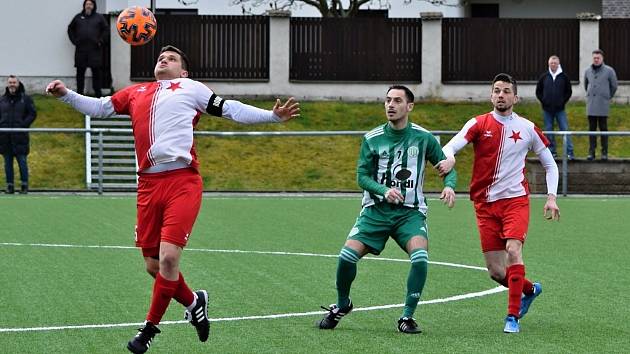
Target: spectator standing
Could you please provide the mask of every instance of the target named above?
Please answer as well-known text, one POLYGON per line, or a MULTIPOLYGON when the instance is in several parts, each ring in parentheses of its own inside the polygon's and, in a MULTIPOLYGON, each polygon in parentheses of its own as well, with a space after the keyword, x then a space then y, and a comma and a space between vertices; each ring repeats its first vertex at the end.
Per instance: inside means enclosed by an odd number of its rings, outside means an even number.
MULTIPOLYGON (((572 94, 572 90, 570 80, 563 70, 560 64, 559 56, 553 55, 548 60, 548 71, 541 75, 536 86, 536 96, 542 105, 545 131, 553 131, 555 121, 557 121, 560 131, 569 131, 567 115, 565 110, 565 106, 572 94)), ((548 137, 550 144, 549 148, 554 158, 558 157, 554 134, 550 134, 548 137)), ((574 160, 574 155, 573 146, 571 136, 567 136, 567 156, 569 160, 574 160)))
POLYGON ((75 59, 77 90, 78 94, 84 94, 85 70, 89 67, 92 73, 92 84, 94 91, 95 97, 101 97, 102 75, 102 65, 103 47, 108 31, 108 26, 104 17, 96 12, 97 6, 94 0, 85 0, 83 3, 83 10, 74 17, 69 25, 67 30, 70 41, 75 45, 75 59))
MULTIPOLYGON (((600 131, 608 131, 607 118, 609 113, 610 101, 615 94, 617 89, 617 77, 614 69, 604 63, 604 54, 602 50, 597 49, 592 52, 592 65, 586 69, 584 76, 584 88, 586 92, 586 102, 587 114, 589 122, 589 131, 596 131, 598 126, 600 131)), ((589 137, 589 147, 588 160, 594 160, 596 156, 597 138, 594 134, 589 137)), ((608 160, 608 136, 602 134, 601 139, 601 160, 608 160)))
MULTIPOLYGON (((7 80, 7 86, 4 95, 0 97, 0 128, 29 128, 36 117, 36 111, 32 99, 25 92, 24 86, 15 75, 10 75, 7 80)), ((4 160, 4 167, 6 179, 6 194, 13 194, 15 190, 14 183, 14 179, 13 158, 17 160, 20 173, 21 186, 20 193, 25 194, 28 192, 28 181, 29 175, 28 171, 27 158, 29 151, 29 132, 4 132, 0 134, 0 153, 2 153, 4 160)))

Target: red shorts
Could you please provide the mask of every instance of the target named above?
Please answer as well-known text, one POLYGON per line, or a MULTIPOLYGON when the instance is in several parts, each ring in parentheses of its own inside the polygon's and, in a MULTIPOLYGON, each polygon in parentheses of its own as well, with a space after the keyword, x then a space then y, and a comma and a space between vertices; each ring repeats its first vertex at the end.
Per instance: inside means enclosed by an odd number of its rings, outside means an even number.
POLYGON ((202 180, 197 171, 191 168, 187 168, 152 174, 140 174, 138 183, 137 206, 137 222, 135 236, 136 246, 142 248, 144 257, 154 257, 159 255, 160 242, 167 242, 182 247, 186 245, 201 205, 203 185, 202 180))
POLYGON ((506 243, 507 239, 517 239, 524 243, 526 238, 529 220, 529 197, 526 195, 518 197, 506 199, 502 199, 492 202, 475 202, 474 205, 476 213, 477 223, 480 237, 482 252, 505 250, 506 243))

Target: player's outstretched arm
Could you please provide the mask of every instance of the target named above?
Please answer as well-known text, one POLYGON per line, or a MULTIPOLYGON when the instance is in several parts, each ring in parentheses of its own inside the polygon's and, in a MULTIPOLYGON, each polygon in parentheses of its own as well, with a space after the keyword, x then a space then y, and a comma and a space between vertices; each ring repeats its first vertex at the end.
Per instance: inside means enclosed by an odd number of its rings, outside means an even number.
POLYGON ((62 81, 58 80, 54 80, 48 84, 46 88, 46 92, 47 94, 51 94, 56 97, 58 98, 66 95, 68 91, 65 85, 62 81))
POLYGON ((560 212, 556 202, 556 196, 552 194, 549 194, 546 202, 543 209, 543 216, 548 220, 555 220, 559 221, 560 219, 560 212))
POLYGON ((282 105, 280 99, 277 99, 275 104, 273 108, 273 113, 283 122, 287 121, 294 118, 299 117, 300 108, 299 107, 299 102, 296 102, 294 98, 292 96, 282 105))
POLYGON ((47 93, 52 95, 64 102, 70 105, 75 109, 84 114, 89 115, 92 117, 108 117, 116 113, 109 97, 103 98, 97 98, 84 96, 68 89, 62 81, 58 80, 55 80, 47 85, 46 90, 47 93))

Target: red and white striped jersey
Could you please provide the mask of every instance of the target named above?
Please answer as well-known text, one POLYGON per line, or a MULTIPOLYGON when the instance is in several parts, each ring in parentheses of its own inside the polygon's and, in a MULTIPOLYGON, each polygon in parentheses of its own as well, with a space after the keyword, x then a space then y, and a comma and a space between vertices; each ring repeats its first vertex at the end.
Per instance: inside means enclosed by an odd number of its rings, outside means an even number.
POLYGON ((202 112, 206 110, 212 91, 200 82, 185 78, 173 80, 163 80, 133 85, 115 93, 110 99, 117 114, 127 114, 131 116, 138 166, 141 171, 151 166, 175 161, 179 158, 198 170, 198 164, 193 141, 193 130, 197 123, 202 112))
MULTIPOLYGON (((532 151, 541 157, 549 144, 548 140, 538 128, 530 121, 514 113, 506 117, 491 112, 476 117, 468 121, 461 130, 443 149, 447 156, 453 156, 468 143, 473 143, 474 153, 474 161, 470 192, 471 200, 481 202, 491 202, 496 200, 516 197, 529 194, 529 188, 525 173, 525 162, 528 151, 532 151)), ((556 194, 558 173, 554 161, 552 167, 546 156, 543 162, 547 171, 548 193, 556 194), (555 167, 555 187, 553 181, 553 167, 555 167)))
POLYGON ((93 98, 80 95, 70 90, 60 100, 68 103, 81 112, 94 117, 106 117, 116 114, 127 114, 131 116, 137 161, 140 172, 150 167, 175 162, 182 163, 198 169, 199 164, 195 151, 193 136, 193 130, 203 112, 233 120, 245 124, 281 121, 272 111, 260 109, 234 100, 225 100, 218 96, 210 89, 200 82, 186 78, 171 79, 132 85, 116 93, 112 97, 93 98))

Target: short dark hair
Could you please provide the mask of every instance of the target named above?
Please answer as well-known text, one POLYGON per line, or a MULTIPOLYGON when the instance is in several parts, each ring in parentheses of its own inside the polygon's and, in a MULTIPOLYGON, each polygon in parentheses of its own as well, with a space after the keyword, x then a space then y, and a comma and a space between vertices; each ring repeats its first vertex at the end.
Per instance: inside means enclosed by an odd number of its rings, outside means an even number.
POLYGON ((392 90, 395 89, 399 90, 403 90, 405 93, 406 98, 408 102, 413 103, 415 98, 413 93, 410 89, 403 85, 393 85, 388 88, 387 93, 392 90))
POLYGON ((509 83, 513 85, 513 88, 514 94, 517 94, 517 83, 515 79, 510 75, 505 73, 498 73, 494 78, 492 82, 492 86, 494 87, 494 84, 499 81, 509 83))
POLYGON ((602 55, 603 58, 604 54, 604 51, 600 49, 596 49, 592 51, 592 54, 598 54, 602 55))
POLYGON ((172 45, 167 45, 163 47, 162 47, 159 54, 161 54, 167 51, 175 52, 179 54, 182 60, 182 67, 183 69, 188 71, 189 65, 189 60, 185 53, 183 51, 176 47, 172 45))

